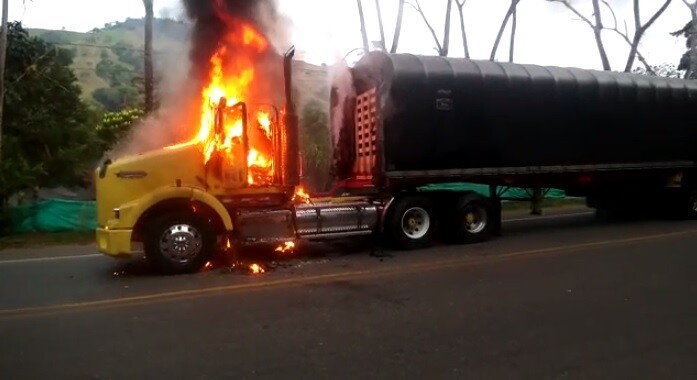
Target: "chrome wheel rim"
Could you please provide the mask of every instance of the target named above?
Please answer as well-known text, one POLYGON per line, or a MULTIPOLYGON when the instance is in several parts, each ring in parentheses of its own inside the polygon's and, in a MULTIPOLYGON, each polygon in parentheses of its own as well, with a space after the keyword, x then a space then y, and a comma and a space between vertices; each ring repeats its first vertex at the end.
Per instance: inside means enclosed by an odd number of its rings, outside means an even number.
POLYGON ((403 234, 411 239, 419 239, 424 237, 428 233, 430 226, 430 217, 427 211, 422 208, 416 207, 411 207, 403 215, 401 223, 403 234))
POLYGON ((466 207, 463 213, 465 229, 468 233, 476 234, 482 232, 486 228, 487 222, 487 216, 486 211, 479 207, 466 207))
POLYGON ((183 224, 177 224, 169 227, 163 232, 160 241, 160 249, 164 256, 175 262, 182 263, 188 262, 195 258, 201 251, 203 243, 202 237, 199 231, 191 225, 183 224))

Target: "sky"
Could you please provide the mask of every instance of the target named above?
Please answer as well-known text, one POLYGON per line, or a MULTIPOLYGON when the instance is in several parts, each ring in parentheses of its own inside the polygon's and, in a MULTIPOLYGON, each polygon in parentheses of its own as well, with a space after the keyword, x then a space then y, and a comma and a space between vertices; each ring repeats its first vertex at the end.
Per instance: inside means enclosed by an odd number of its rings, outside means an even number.
MULTIPOLYGON (((560 4, 539 0, 521 0, 518 13, 515 62, 600 69, 601 64, 591 29, 560 4)), ((279 0, 281 11, 293 24, 288 30, 289 38, 302 53, 301 57, 310 62, 331 64, 348 55, 348 61, 357 58, 356 49, 362 46, 356 0, 279 0)), ((9 20, 23 21, 25 27, 69 30, 85 32, 110 22, 143 17, 144 12, 141 0, 10 0, 9 20)), ((639 49, 651 64, 677 63, 685 48, 685 40, 668 34, 680 28, 689 20, 689 12, 682 0, 673 0, 668 9, 648 31, 639 49)), ((471 57, 477 59, 488 59, 498 29, 509 5, 509 0, 467 0, 464 10, 471 57)), ((418 13, 408 4, 405 8, 399 52, 419 54, 435 54, 433 38, 418 13)), ((606 30, 603 34, 613 70, 623 70, 627 58, 628 45, 618 36, 606 30)), ((446 0, 420 0, 424 11, 442 40, 446 0)), ((398 0, 380 0, 387 45, 391 46, 398 0)), ((631 34, 633 30, 632 0, 608 0, 614 9, 622 30, 626 19, 631 34)), ((374 0, 362 0, 370 41, 380 40, 374 0)), ((453 1, 450 56, 463 56, 459 17, 453 1)), ((178 0, 155 0, 155 15, 166 16, 182 15, 182 8, 178 0)), ((665 0, 640 0, 642 21, 647 21, 665 0)), ((509 34, 508 29, 499 47, 497 59, 508 60, 509 34)), ((585 16, 591 18, 591 0, 571 0, 585 16)), ((603 14, 605 25, 612 25, 611 15, 605 10, 603 14)))

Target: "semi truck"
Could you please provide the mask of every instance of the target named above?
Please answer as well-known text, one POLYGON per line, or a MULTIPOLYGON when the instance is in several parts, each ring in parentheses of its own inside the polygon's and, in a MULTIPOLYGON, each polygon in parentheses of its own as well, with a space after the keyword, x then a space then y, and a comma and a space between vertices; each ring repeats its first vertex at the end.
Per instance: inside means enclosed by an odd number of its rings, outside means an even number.
MULTIPOLYGON (((459 244, 480 243, 495 237, 501 230, 501 189, 512 187, 562 189, 572 196, 586 197, 589 207, 617 212, 644 212, 657 207, 685 219, 697 216, 697 84, 692 81, 625 73, 408 54, 367 53, 350 70, 349 80, 334 84, 331 94, 331 122, 334 127, 332 175, 334 179, 333 193, 319 197, 306 196, 299 190, 300 178, 298 118, 293 97, 291 72, 294 47, 283 56, 284 100, 272 113, 273 175, 266 181, 252 181, 249 159, 208 159, 211 153, 199 140, 101 163, 95 172, 98 227, 95 234, 99 252, 112 257, 130 257, 141 251, 165 274, 197 272, 217 251, 254 245, 286 245, 301 239, 320 240, 372 235, 400 250, 425 248, 442 238, 459 244), (488 185, 489 194, 466 191, 422 191, 425 185, 464 182, 488 185)), ((242 124, 240 143, 235 149, 236 158, 250 156, 249 140, 254 128, 253 104, 238 102, 231 104, 223 99, 213 107, 212 129, 219 132, 234 111, 242 124)))

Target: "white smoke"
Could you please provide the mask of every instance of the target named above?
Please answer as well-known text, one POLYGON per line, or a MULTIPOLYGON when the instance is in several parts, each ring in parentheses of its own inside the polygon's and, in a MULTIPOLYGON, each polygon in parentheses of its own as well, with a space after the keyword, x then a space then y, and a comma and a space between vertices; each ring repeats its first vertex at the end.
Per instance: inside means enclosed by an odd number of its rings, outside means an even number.
POLYGON ((197 129, 198 123, 196 117, 199 113, 193 107, 197 105, 199 94, 195 81, 189 80, 190 62, 187 56, 189 49, 188 44, 183 44, 179 49, 173 50, 158 46, 155 40, 153 50, 158 53, 154 55, 155 65, 154 69, 156 77, 160 79, 155 85, 155 96, 159 103, 159 108, 133 126, 129 134, 115 145, 107 155, 113 159, 128 155, 139 154, 182 142, 193 137, 197 129))
POLYGON ((331 105, 331 126, 330 124, 333 146, 337 145, 343 121, 344 108, 347 100, 356 96, 349 67, 344 60, 340 60, 330 67, 329 75, 331 85, 334 89, 336 97, 336 103, 331 105))

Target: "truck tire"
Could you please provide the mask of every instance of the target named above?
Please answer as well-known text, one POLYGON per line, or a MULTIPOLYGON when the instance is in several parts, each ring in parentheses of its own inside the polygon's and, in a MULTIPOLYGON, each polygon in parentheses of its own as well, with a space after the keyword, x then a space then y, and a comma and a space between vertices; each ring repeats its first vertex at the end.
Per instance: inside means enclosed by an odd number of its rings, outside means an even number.
POLYGON ((428 198, 421 196, 407 196, 397 201, 393 208, 388 214, 386 230, 388 230, 390 241, 395 248, 405 250, 409 250, 425 248, 432 245, 436 227, 436 219, 432 202, 428 198))
POLYGON ((680 219, 691 220, 697 220, 697 191, 686 191, 683 196, 678 199, 684 200, 676 207, 679 220, 680 219))
POLYGON ((697 220, 697 191, 693 192, 690 193, 688 206, 689 207, 688 212, 688 218, 692 220, 697 220))
POLYGON ((495 208, 489 200, 475 193, 471 193, 463 196, 458 200, 455 209, 454 222, 452 226, 452 236, 456 242, 468 244, 483 242, 490 239, 497 230, 497 219, 501 216, 496 214, 495 208))
POLYGON ((146 256, 161 273, 173 275, 177 274, 192 273, 201 269, 212 256, 215 248, 215 236, 212 226, 194 215, 186 213, 169 213, 154 219, 151 224, 144 239, 144 248, 146 256))

